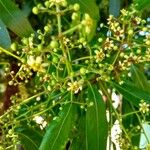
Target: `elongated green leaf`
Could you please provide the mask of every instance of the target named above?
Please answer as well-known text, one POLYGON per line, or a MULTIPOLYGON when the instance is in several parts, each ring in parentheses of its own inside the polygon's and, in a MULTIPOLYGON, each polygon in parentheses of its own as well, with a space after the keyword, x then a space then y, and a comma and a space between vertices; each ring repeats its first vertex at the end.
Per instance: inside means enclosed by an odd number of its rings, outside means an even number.
POLYGON ((18 127, 20 128, 16 128, 16 132, 17 132, 21 141, 21 143, 23 146, 25 150, 31 150, 29 149, 34 150, 38 150, 40 144, 42 140, 42 135, 39 133, 34 129, 33 129, 26 127, 18 127))
POLYGON ((146 8, 149 8, 150 6, 150 0, 135 0, 135 2, 138 6, 137 7, 138 10, 142 11, 146 8))
POLYGON ((85 122, 86 118, 85 113, 82 113, 78 119, 78 122, 76 126, 77 130, 76 128, 77 132, 76 130, 77 134, 75 138, 74 138, 69 148, 69 150, 80 150, 78 149, 85 150, 86 149, 85 142, 86 142, 85 139, 86 139, 85 136, 85 122))
POLYGON ((146 101, 146 102, 150 104, 150 92, 145 91, 134 86, 133 84, 129 83, 124 83, 123 85, 119 85, 115 83, 113 83, 113 85, 118 91, 119 92, 123 95, 124 98, 133 104, 133 105, 138 107, 140 102, 142 99, 146 101))
POLYGON ((143 72, 136 67, 137 66, 132 65, 131 70, 131 77, 135 85, 139 88, 145 91, 148 91, 149 93, 150 89, 150 83, 148 83, 148 79, 147 81, 146 77, 143 72))
POLYGON ((28 0, 23 0, 25 1, 22 8, 22 12, 23 12, 25 16, 29 16, 29 15, 31 12, 33 7, 35 6, 34 1, 28 0))
POLYGON ((19 36, 23 37, 24 36, 29 36, 33 31, 33 30, 30 24, 27 19, 24 15, 22 11, 18 8, 17 7, 11 0, 0 0, 0 19, 4 22, 7 27, 19 36))
POLYGON ((11 42, 10 37, 5 25, 1 19, 0 20, 0 46, 7 49, 8 48, 10 47, 11 42))
POLYGON ((120 12, 121 4, 121 0, 109 0, 109 14, 114 15, 112 16, 118 17, 120 12))
POLYGON ((97 23, 99 20, 100 19, 99 10, 98 6, 96 4, 96 0, 69 0, 67 1, 71 4, 77 3, 80 4, 80 9, 83 14, 88 13, 93 20, 93 26, 92 31, 89 36, 88 39, 91 40, 94 35, 96 31, 97 23))
POLYGON ((106 150, 107 136, 107 126, 106 113, 104 101, 103 101, 101 96, 96 87, 90 85, 89 89, 88 90, 88 99, 90 103, 93 103, 93 106, 87 108, 86 117, 86 150, 106 150))
POLYGON ((75 115, 74 108, 73 104, 69 104, 65 106, 64 107, 59 116, 56 120, 51 121, 45 135, 44 136, 41 144, 39 150, 59 150, 66 149, 64 148, 68 138, 69 133, 71 129, 74 115, 75 115))
POLYGON ((138 135, 137 133, 134 129, 134 132, 132 127, 131 129, 131 123, 133 126, 134 127, 139 125, 140 127, 140 123, 139 122, 136 114, 128 115, 126 114, 129 114, 133 112, 133 108, 134 108, 133 104, 123 98, 122 101, 122 107, 123 105, 122 110, 122 115, 127 115, 127 116, 122 118, 122 121, 123 125, 125 128, 126 129, 130 132, 134 134, 132 134, 131 140, 134 146, 135 145, 139 145, 140 137, 140 132, 138 135))

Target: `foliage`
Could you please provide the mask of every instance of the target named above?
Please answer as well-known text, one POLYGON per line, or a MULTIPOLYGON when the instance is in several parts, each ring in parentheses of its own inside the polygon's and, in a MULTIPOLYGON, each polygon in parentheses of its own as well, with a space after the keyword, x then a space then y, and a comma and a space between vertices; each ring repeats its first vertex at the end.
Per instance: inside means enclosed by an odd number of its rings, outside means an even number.
POLYGON ((141 1, 137 0, 129 3, 125 0, 106 1, 76 0, 47 0, 40 2, 36 1, 32 2, 28 0, 17 1, 5 0, 0 0, 0 7, 1 11, 0 18, 0 58, 1 76, 0 80, 1 94, 0 139, 0 150, 8 149, 39 150, 62 150, 67 149, 76 150, 80 149, 84 150, 102 150, 111 149, 113 145, 118 146, 123 150, 134 149, 141 149, 141 141, 142 133, 147 142, 143 147, 148 149, 149 145, 149 136, 145 131, 144 124, 149 124, 150 114, 150 85, 149 81, 150 41, 150 24, 149 18, 144 18, 143 14, 150 2, 146 0, 141 1), (120 133, 116 134, 114 140, 111 132, 117 121, 120 129, 120 133), (113 94, 120 98, 117 107, 113 101, 113 94), (103 15, 107 16, 108 20, 103 20, 103 15))

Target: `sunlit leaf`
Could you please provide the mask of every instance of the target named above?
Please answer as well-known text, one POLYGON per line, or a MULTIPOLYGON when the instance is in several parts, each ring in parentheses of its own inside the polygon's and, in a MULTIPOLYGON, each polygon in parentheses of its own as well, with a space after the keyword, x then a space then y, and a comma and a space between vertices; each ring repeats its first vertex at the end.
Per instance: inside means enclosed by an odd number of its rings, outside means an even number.
POLYGON ((146 78, 146 77, 143 72, 145 72, 140 70, 135 66, 133 64, 131 67, 131 78, 135 85, 139 88, 145 91, 148 91, 149 93, 150 89, 150 84, 146 78))
POLYGON ((72 4, 76 3, 80 4, 81 9, 80 7, 80 9, 83 14, 88 13, 93 20, 93 25, 92 30, 88 37, 90 41, 94 35, 96 31, 97 24, 100 18, 99 11, 99 9, 97 5, 96 4, 96 0, 68 0, 68 2, 72 4))
POLYGON ((7 27, 19 36, 23 37, 24 36, 29 36, 33 31, 33 30, 30 24, 27 19, 24 15, 22 11, 18 8, 17 7, 11 0, 0 0, 0 19, 4 22, 7 27))
POLYGON ((134 112, 133 108, 135 109, 134 105, 130 102, 123 98, 122 101, 122 107, 123 105, 122 110, 122 115, 128 115, 124 117, 122 117, 122 122, 126 130, 127 129, 128 129, 130 133, 131 132, 134 134, 131 136, 131 140, 134 146, 135 145, 139 145, 140 137, 140 132, 139 134, 135 133, 136 131, 134 130, 133 132, 133 128, 131 128, 131 124, 134 128, 134 126, 137 126, 141 124, 139 122, 136 114, 132 114, 133 110, 134 112), (131 114, 129 115, 126 114, 131 114))
POLYGON ((76 130, 77 133, 75 134, 77 134, 75 138, 73 140, 69 148, 69 150, 75 150, 82 149, 82 150, 86 149, 85 142, 86 142, 85 139, 86 139, 85 136, 85 128, 86 118, 85 113, 81 113, 80 117, 78 118, 78 122, 76 126, 77 130, 76 128, 77 132, 76 130))
POLYGON ((120 13, 121 4, 121 0, 109 0, 109 14, 114 15, 112 16, 118 17, 120 13))
POLYGON ((30 150, 30 149, 34 150, 38 150, 40 144, 42 139, 42 135, 34 129, 32 128, 27 127, 23 126, 25 127, 20 127, 16 128, 16 131, 19 136, 20 142, 21 140, 21 146, 22 144, 25 150, 30 150))
POLYGON ((8 48, 10 47, 11 41, 9 34, 5 25, 1 19, 0 20, 0 46, 7 49, 8 48))
POLYGON ((88 103, 93 103, 93 106, 87 108, 86 115, 86 149, 89 150, 106 150, 107 132, 107 125, 106 114, 105 105, 103 100, 98 90, 95 86, 91 86, 90 84, 88 91, 88 103))
POLYGON ((137 4, 137 9, 141 11, 143 11, 145 8, 149 8, 150 6, 150 0, 135 0, 136 6, 137 4))
POLYGON ((73 104, 69 104, 65 106, 64 105, 63 111, 62 109, 60 115, 56 119, 51 122, 50 123, 45 135, 44 136, 41 144, 39 150, 60 150, 64 149, 65 145, 67 142, 68 136, 73 124, 72 125, 74 118, 73 120, 74 114, 74 108, 73 104))
POLYGON ((125 83, 122 85, 118 85, 120 84, 113 83, 113 85, 117 90, 117 91, 121 93, 125 99, 132 103, 133 105, 138 107, 140 102, 142 99, 146 101, 146 102, 150 104, 150 92, 148 92, 136 87, 136 86, 130 83, 125 83))

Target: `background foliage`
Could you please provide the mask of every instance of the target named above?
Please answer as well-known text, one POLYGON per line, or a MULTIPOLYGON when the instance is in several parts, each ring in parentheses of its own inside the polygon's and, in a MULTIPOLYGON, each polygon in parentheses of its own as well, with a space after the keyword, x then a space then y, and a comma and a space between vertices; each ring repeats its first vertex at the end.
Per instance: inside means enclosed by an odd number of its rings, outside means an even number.
POLYGON ((122 0, 62 0, 58 1, 54 0, 44 1, 32 0, 0 0, 0 76, 0 96, 1 100, 0 133, 0 150, 6 149, 27 150, 57 150, 61 149, 78 150, 98 150, 115 149, 119 148, 125 150, 132 149, 149 149, 149 145, 150 137, 147 133, 145 126, 149 126, 150 115, 149 111, 150 103, 149 63, 150 57, 150 25, 149 12, 150 0, 136 0, 132 1, 122 0), (115 138, 115 143, 111 133, 116 121, 118 121, 118 127, 121 131, 115 138), (120 98, 117 107, 115 107, 112 97, 114 93, 120 98), (142 140, 146 143, 142 145, 142 140))

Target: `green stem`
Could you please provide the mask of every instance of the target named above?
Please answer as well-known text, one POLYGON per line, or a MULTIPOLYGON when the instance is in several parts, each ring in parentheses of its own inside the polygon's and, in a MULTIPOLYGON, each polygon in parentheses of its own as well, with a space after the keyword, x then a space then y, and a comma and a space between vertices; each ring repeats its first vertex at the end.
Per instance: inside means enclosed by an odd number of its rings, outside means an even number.
POLYGON ((20 104, 20 105, 24 104, 28 102, 32 99, 44 94, 45 93, 48 91, 44 91, 42 92, 41 92, 33 96, 26 99, 21 103, 20 104))
MULTIPOLYGON (((42 92, 37 94, 33 96, 26 99, 17 105, 14 106, 16 107, 22 105, 28 102, 32 99, 37 97, 47 92, 48 91, 44 91, 42 92)), ((12 111, 15 109, 12 109, 14 108, 10 109, 5 113, 1 116, 0 117, 1 120, 3 118, 12 111)))
MULTIPOLYGON (((143 133, 148 143, 150 143, 149 138, 147 136, 147 134, 146 134, 144 129, 142 125, 143 124, 141 120, 139 115, 138 114, 137 112, 136 115, 140 124, 141 127, 143 131, 143 133)), ((135 112, 135 107, 134 109, 133 105, 131 105, 132 108, 135 112)))
MULTIPOLYGON (((56 14, 57 18, 58 34, 60 38, 62 35, 62 31, 61 26, 62 28, 61 21, 61 17, 59 5, 56 5, 56 9, 57 15, 56 14)), ((62 38, 61 40, 61 47, 63 54, 64 57, 66 62, 66 65, 67 69, 69 75, 71 71, 71 66, 68 60, 67 54, 64 46, 63 43, 62 38)))
POLYGON ((62 33, 61 26, 61 17, 59 5, 56 5, 57 19, 58 27, 58 31, 60 37, 61 35, 61 31, 62 33))
POLYGON ((68 74, 70 75, 70 74, 72 70, 72 68, 68 60, 67 54, 63 44, 63 41, 61 41, 61 46, 64 58, 65 58, 66 66, 68 74))
POLYGON ((113 65, 115 65, 115 61, 116 62, 118 57, 120 53, 120 51, 119 49, 114 60, 112 64, 113 65))
POLYGON ((137 113, 141 111, 134 111, 136 112, 131 112, 121 116, 123 117, 121 118, 125 118, 126 117, 137 113))
POLYGON ((74 62, 87 59, 92 59, 92 56, 84 56, 86 57, 82 57, 74 60, 71 62, 74 62))
POLYGON ((62 35, 65 35, 74 31, 80 27, 82 25, 80 24, 77 25, 63 32, 62 35))
POLYGON ((107 90, 109 88, 105 87, 105 86, 103 82, 100 82, 101 89, 104 94, 107 98, 109 102, 110 106, 111 109, 110 110, 112 109, 116 116, 119 122, 121 128, 125 134, 130 143, 131 143, 131 140, 129 136, 126 131, 126 130, 122 124, 120 120, 121 119, 119 114, 115 108, 113 106, 111 99, 111 97, 107 90))
POLYGON ((0 65, 11 65, 7 62, 0 62, 0 65))
POLYGON ((23 62, 21 58, 12 53, 5 49, 1 47, 0 46, 0 51, 1 51, 7 54, 8 55, 9 55, 17 59, 22 62, 23 62))

